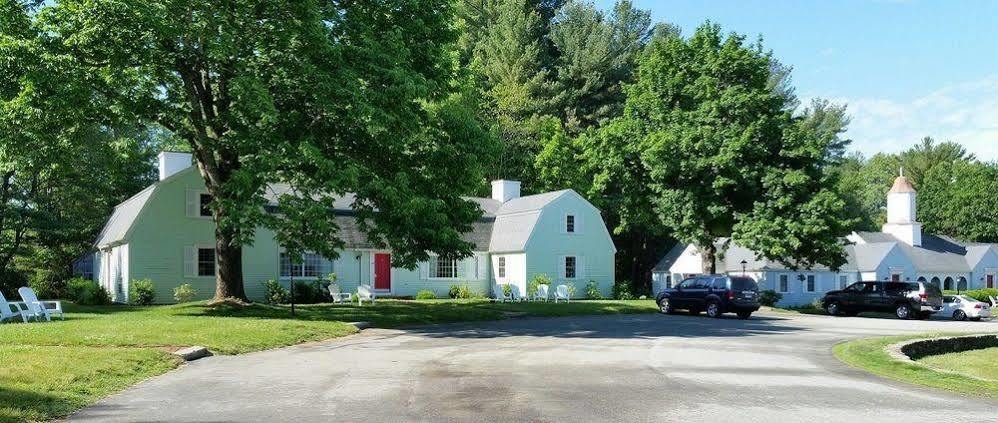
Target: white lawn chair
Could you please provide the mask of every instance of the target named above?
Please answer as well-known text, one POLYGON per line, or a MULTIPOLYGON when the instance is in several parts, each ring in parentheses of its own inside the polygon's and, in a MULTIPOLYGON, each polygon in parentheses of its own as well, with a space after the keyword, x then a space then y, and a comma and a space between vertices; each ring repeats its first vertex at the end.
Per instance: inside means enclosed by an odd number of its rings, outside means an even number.
POLYGON ((510 293, 513 300, 517 302, 527 301, 530 299, 522 293, 519 286, 511 284, 510 286, 511 288, 510 293))
POLYGON ((23 322, 27 323, 26 307, 22 302, 8 302, 0 291, 0 322, 17 317, 21 318, 23 322))
POLYGON ((560 300, 562 300, 570 303, 570 297, 567 285, 562 284, 557 286, 554 298, 555 304, 560 300))
POLYGON ((352 298, 352 294, 348 293, 342 293, 339 285, 335 284, 329 284, 328 289, 329 293, 334 303, 347 303, 351 302, 352 298))
POLYGON ((537 290, 533 297, 533 301, 542 300, 546 302, 548 301, 549 294, 548 290, 549 286, 545 284, 541 284, 543 285, 538 285, 537 290))
POLYGON ((357 289, 357 294, 359 305, 362 305, 364 301, 368 301, 373 304, 375 303, 376 295, 373 289, 368 285, 359 285, 357 289))
POLYGON ((51 321, 52 314, 58 314, 64 321, 64 315, 61 302, 49 300, 43 301, 39 300, 33 290, 29 287, 20 287, 18 292, 27 308, 27 318, 34 318, 38 322, 43 316, 47 321, 51 321))
POLYGON ((495 302, 513 301, 512 291, 512 287, 511 285, 510 293, 506 295, 504 288, 505 285, 500 285, 498 284, 493 287, 494 294, 494 298, 495 302))
POLYGON ((989 296, 992 308, 994 308, 998 307, 998 296, 989 296))

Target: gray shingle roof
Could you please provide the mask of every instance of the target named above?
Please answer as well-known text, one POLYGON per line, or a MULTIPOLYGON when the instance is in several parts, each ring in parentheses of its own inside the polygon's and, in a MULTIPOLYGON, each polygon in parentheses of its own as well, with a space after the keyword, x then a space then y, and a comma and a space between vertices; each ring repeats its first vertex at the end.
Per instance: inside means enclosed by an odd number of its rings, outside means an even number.
MULTIPOLYGON (((510 252, 523 250, 537 222, 540 210, 569 191, 569 189, 515 198, 503 203, 491 198, 465 197, 464 199, 476 203, 482 211, 482 218, 472 224, 472 230, 462 235, 462 239, 473 244, 476 251, 497 251, 510 252)), ((156 182, 117 207, 94 245, 101 247, 124 242, 129 230, 141 211, 161 182, 156 182)), ((360 228, 356 218, 352 213, 356 195, 348 193, 334 198, 334 209, 342 213, 335 218, 339 229, 338 235, 344 242, 345 248, 378 248, 382 247, 371 242, 360 228)), ((264 196, 271 205, 276 205, 281 195, 292 193, 291 188, 288 184, 274 184, 267 187, 264 196)))
POLYGON ((682 252, 686 249, 687 245, 682 243, 676 243, 655 266, 652 271, 655 272, 668 272, 677 259, 681 256, 682 252))
POLYGON ((153 184, 122 203, 115 207, 114 211, 102 230, 94 244, 98 248, 108 247, 121 242, 125 239, 132 224, 144 207, 147 202, 154 192, 156 185, 153 184))

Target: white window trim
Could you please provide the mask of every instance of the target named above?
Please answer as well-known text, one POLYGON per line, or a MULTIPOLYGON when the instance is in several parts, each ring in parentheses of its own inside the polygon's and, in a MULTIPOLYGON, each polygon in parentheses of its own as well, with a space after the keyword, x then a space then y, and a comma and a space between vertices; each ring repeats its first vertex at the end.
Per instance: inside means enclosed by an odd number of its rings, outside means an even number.
POLYGON ((437 274, 432 266, 433 260, 439 261, 439 256, 433 255, 427 263, 427 280, 448 281, 455 281, 460 279, 460 272, 459 268, 463 263, 463 259, 453 259, 455 262, 454 271, 455 277, 440 277, 434 276, 437 274))
POLYGON ((194 246, 194 273, 193 277, 202 278, 213 278, 217 277, 218 273, 218 268, 217 251, 214 252, 214 275, 200 275, 200 250, 205 249, 215 250, 215 246, 213 245, 198 244, 194 246))
POLYGON ((561 263, 561 275, 563 279, 568 280, 578 280, 580 273, 579 269, 580 265, 580 260, 579 256, 575 255, 568 255, 562 256, 561 263), (569 257, 574 258, 575 262, 574 267, 574 276, 569 278, 568 273, 567 262, 569 257))
POLYGON ((561 223, 561 233, 568 235, 577 235, 582 234, 583 230, 582 224, 583 220, 579 213, 571 212, 567 212, 562 215, 561 223), (573 231, 568 233, 567 226, 567 222, 568 216, 572 216, 574 220, 573 225, 573 231))
POLYGON ((507 261, 505 256, 498 256, 497 259, 497 278, 506 278, 508 273, 507 266, 508 266, 507 261))
POLYGON ((188 203, 193 202, 193 204, 188 204, 184 206, 187 207, 186 214, 188 218, 206 220, 210 220, 214 218, 211 215, 205 216, 200 215, 201 205, 201 195, 210 195, 208 191, 204 189, 187 189, 186 194, 187 198, 185 199, 188 203))
POLYGON ((792 291, 791 274, 787 273, 782 273, 777 276, 776 287, 777 292, 782 293, 791 293, 792 291), (782 277, 786 277, 787 284, 786 285, 787 290, 782 290, 782 277))
MULTIPOLYGON (((321 280, 326 278, 330 274, 334 274, 336 266, 335 260, 330 260, 319 255, 321 261, 322 261, 328 262, 329 267, 328 272, 324 272, 320 268, 318 272, 320 275, 312 276, 304 276, 304 267, 305 263, 304 259, 304 255, 309 254, 318 254, 311 251, 307 251, 303 253, 303 259, 299 266, 301 266, 302 276, 294 276, 294 279, 299 280, 321 280)), ((282 281, 290 280, 293 277, 281 275, 281 255, 285 253, 286 249, 280 248, 277 256, 278 270, 278 279, 282 281)), ((320 261, 320 267, 322 264, 320 261)))
POLYGON ((803 273, 804 279, 801 281, 803 286, 802 287, 804 293, 813 293, 818 292, 818 279, 816 273, 803 273), (812 277, 814 281, 814 289, 808 289, 808 277, 812 277))

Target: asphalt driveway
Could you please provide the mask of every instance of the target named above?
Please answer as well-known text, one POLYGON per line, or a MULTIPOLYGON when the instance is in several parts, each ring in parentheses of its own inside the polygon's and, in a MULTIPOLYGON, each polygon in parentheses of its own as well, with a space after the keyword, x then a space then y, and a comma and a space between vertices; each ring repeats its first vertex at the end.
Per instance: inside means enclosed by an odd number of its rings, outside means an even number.
POLYGON ((783 422, 831 419, 838 421, 984 421, 998 409, 998 402, 964 397, 884 380, 845 366, 832 356, 831 347, 837 341, 865 336, 943 331, 997 331, 998 322, 904 321, 886 319, 760 314, 747 321, 657 314, 514 320, 396 330, 373 329, 344 339, 238 356, 207 358, 141 384, 72 416, 70 420, 91 421, 483 421, 700 421, 783 422))

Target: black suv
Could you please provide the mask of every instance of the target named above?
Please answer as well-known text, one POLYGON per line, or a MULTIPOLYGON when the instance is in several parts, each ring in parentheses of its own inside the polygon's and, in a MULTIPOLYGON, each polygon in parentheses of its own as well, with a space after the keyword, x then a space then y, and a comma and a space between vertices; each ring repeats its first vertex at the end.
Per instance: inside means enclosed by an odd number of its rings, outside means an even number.
POLYGON ((827 292, 821 302, 829 315, 854 315, 860 312, 872 311, 893 312, 899 319, 906 319, 915 317, 923 319, 928 318, 931 314, 940 310, 942 306, 942 293, 937 286, 929 283, 916 282, 861 281, 848 286, 844 289, 827 292))
POLYGON ((736 276, 716 275, 702 275, 685 279, 673 288, 668 288, 662 291, 657 295, 656 300, 662 313, 673 314, 678 309, 683 309, 694 315, 704 311, 711 317, 721 317, 722 313, 734 312, 742 319, 747 319, 754 312, 760 308, 758 300, 758 285, 752 278, 736 276))

